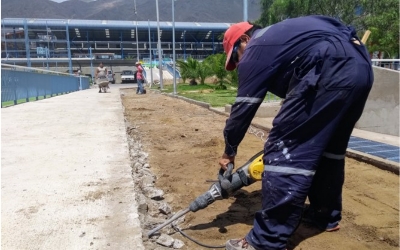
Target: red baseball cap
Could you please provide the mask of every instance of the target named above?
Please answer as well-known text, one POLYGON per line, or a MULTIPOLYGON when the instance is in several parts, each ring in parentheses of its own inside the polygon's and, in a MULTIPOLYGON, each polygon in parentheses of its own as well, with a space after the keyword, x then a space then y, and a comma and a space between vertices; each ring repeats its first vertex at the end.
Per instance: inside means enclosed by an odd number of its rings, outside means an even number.
POLYGON ((232 26, 228 28, 224 35, 223 44, 224 50, 227 56, 225 67, 226 70, 231 71, 235 69, 236 65, 232 62, 230 60, 233 48, 235 43, 240 37, 242 35, 254 26, 248 22, 241 22, 239 23, 233 24, 232 26))

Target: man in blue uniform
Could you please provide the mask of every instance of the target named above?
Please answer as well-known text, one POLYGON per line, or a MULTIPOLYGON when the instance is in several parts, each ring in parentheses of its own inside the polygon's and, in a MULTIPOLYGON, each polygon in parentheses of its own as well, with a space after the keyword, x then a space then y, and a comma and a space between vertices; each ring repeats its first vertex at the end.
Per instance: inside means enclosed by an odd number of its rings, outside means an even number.
POLYGON ((360 118, 373 81, 373 74, 368 52, 357 36, 355 30, 332 18, 321 16, 307 16, 286 20, 264 28, 245 22, 234 24, 225 32, 223 44, 227 57, 226 70, 238 69, 239 85, 237 96, 224 130, 225 150, 219 162, 220 166, 225 170, 229 162, 234 162, 238 146, 245 134, 258 108, 264 99, 267 91, 285 99, 279 112, 273 122, 273 127, 264 148, 264 169, 262 181, 262 210, 256 213, 252 230, 242 240, 228 240, 226 249, 285 249, 287 241, 299 224, 307 195, 311 204, 304 213, 307 219, 323 230, 334 231, 339 229, 342 207, 342 188, 344 180, 344 166, 345 154, 349 139, 356 122, 360 118))

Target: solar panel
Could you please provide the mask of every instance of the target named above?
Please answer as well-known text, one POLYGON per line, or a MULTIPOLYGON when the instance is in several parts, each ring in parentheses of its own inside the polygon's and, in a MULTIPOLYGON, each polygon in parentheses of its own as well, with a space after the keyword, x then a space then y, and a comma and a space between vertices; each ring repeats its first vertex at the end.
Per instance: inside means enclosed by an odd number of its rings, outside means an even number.
POLYGON ((395 146, 387 144, 369 140, 353 136, 351 136, 348 146, 348 148, 368 154, 376 156, 385 159, 396 162, 400 162, 400 150, 398 146, 395 146))

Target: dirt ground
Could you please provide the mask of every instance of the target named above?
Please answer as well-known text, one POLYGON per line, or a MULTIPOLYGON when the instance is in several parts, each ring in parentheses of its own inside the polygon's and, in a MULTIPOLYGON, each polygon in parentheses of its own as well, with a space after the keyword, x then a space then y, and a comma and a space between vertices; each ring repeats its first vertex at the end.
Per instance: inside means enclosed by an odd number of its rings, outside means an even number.
MULTIPOLYGON (((222 132, 227 117, 199 106, 158 93, 150 93, 143 95, 136 95, 134 89, 122 90, 122 99, 125 110, 126 120, 137 127, 144 149, 149 155, 148 159, 152 173, 157 177, 156 186, 165 192, 164 198, 171 206, 174 212, 187 207, 197 196, 205 192, 211 185, 210 180, 216 180, 219 168, 217 162, 223 152, 224 144, 222 132)), ((289 242, 289 248, 313 250, 330 249, 373 249, 378 250, 399 249, 399 176, 379 169, 371 165, 346 158, 346 178, 343 199, 343 218, 340 231, 331 233, 322 233, 307 225, 301 224, 289 242)), ((179 225, 185 233, 202 243, 217 246, 224 245, 227 239, 244 237, 252 226, 254 213, 261 208, 261 183, 258 182, 237 192, 234 196, 226 200, 217 201, 204 210, 187 214, 183 223, 179 225)), ((263 148, 263 142, 253 134, 248 133, 240 145, 236 161, 236 169, 263 148)), ((208 249, 192 242, 176 232, 172 237, 182 240, 185 244, 184 249, 208 249)))

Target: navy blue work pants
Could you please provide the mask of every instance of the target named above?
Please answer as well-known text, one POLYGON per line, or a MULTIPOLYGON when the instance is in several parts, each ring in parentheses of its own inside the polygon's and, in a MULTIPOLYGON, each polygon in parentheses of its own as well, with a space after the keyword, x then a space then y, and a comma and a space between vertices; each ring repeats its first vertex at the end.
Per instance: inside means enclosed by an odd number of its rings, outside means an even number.
POLYGON ((349 139, 355 124, 361 115, 373 81, 373 74, 368 55, 364 47, 354 44, 349 41, 342 41, 333 39, 319 44, 302 59, 301 63, 294 71, 293 76, 290 82, 287 96, 279 112, 273 122, 273 127, 264 148, 264 162, 265 168, 262 181, 262 210, 255 213, 254 227, 246 237, 247 241, 257 249, 285 249, 287 241, 299 224, 305 201, 309 195, 310 204, 319 211, 323 211, 326 216, 321 219, 321 224, 327 226, 336 224, 341 220, 342 202, 342 188, 344 180, 344 158, 349 139))

